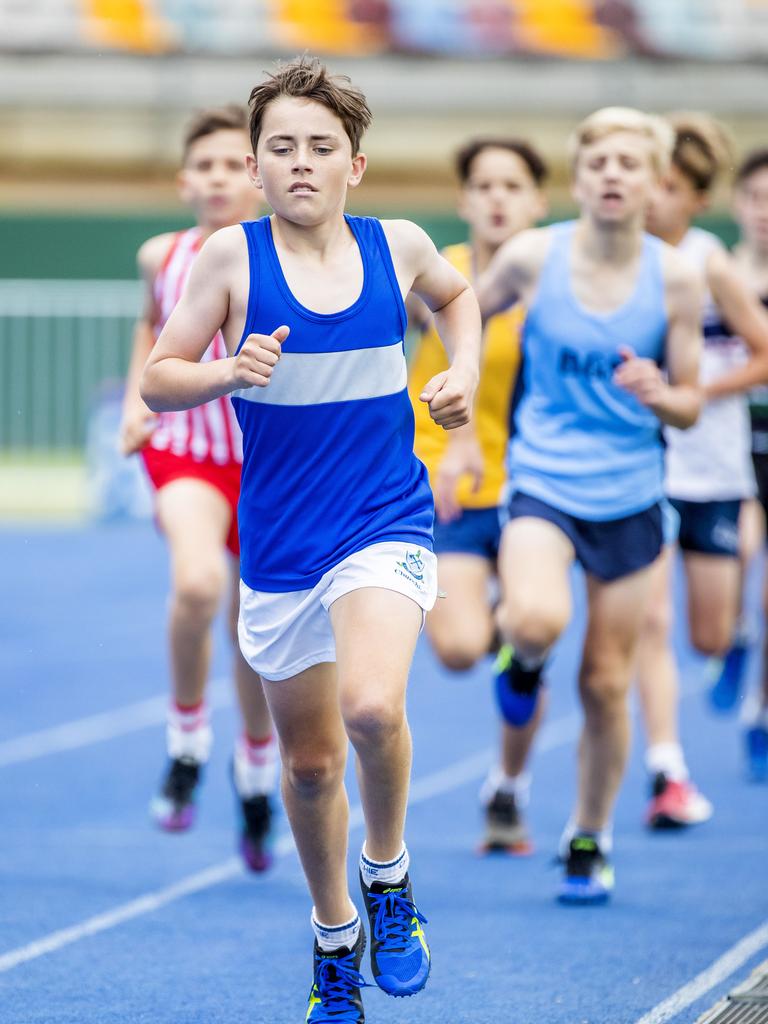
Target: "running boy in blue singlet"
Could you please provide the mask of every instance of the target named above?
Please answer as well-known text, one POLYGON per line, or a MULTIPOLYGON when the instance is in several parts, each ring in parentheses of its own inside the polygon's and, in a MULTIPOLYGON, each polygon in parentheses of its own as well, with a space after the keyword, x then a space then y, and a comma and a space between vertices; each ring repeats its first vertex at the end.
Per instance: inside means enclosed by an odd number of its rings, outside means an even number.
POLYGON ((510 455, 512 494, 498 562, 503 594, 499 623, 515 651, 498 692, 508 724, 522 729, 534 714, 547 655, 571 618, 570 565, 579 560, 587 576, 588 622, 578 681, 586 720, 580 744, 578 798, 560 850, 565 870, 558 897, 565 902, 589 903, 607 900, 612 889, 610 818, 627 757, 629 738, 627 698, 652 566, 662 546, 663 462, 660 423, 686 428, 695 422, 700 408, 698 377, 701 295, 697 275, 674 249, 643 233, 644 212, 654 184, 669 160, 673 133, 666 123, 635 110, 609 107, 590 116, 578 128, 572 141, 573 191, 582 211, 577 221, 522 233, 502 247, 479 283, 479 298, 486 317, 519 300, 528 310, 523 339, 523 388, 510 455))
POLYGON ((480 322, 477 300, 464 278, 440 255, 423 231, 409 222, 344 216, 347 189, 359 184, 367 163, 358 146, 371 117, 365 98, 346 78, 331 77, 317 60, 302 58, 281 67, 251 94, 249 172, 275 214, 216 233, 203 247, 184 295, 169 319, 145 368, 141 394, 155 411, 194 405, 230 393, 243 430, 244 457, 239 515, 241 550, 240 648, 262 679, 282 750, 284 802, 313 899, 314 976, 305 1020, 363 1022, 360 968, 366 937, 349 895, 347 876, 348 802, 343 779, 349 739, 356 750, 366 835, 360 858, 361 888, 371 927, 371 963, 375 982, 390 995, 408 996, 424 987, 430 970, 430 954, 408 876, 409 856, 403 838, 412 750, 404 701, 408 672, 423 618, 436 598, 435 558, 431 549, 433 506, 425 468, 412 453, 414 428, 404 356, 405 296, 413 289, 431 309, 452 364, 424 385, 421 397, 439 424, 449 430, 467 422, 478 377, 480 322), (231 358, 199 363, 210 338, 221 327, 231 358))

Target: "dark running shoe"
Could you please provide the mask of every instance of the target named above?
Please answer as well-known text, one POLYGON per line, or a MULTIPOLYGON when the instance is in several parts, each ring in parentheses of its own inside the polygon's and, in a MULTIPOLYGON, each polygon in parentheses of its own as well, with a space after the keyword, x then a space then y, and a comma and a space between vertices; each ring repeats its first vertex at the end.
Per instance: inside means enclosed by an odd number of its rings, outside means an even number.
POLYGON ((422 927, 427 921, 414 904, 411 884, 407 874, 397 886, 375 881, 369 889, 361 874, 360 882, 371 931, 371 966, 375 983, 389 995, 400 997, 410 996, 421 990, 427 982, 431 964, 430 953, 422 927))
POLYGON ((600 850, 597 842, 593 837, 576 835, 570 842, 567 856, 563 859, 564 873, 558 893, 558 901, 565 904, 584 905, 605 903, 610 898, 614 885, 614 872, 607 859, 600 850))
POLYGON ((744 686, 751 648, 743 641, 739 641, 732 646, 725 655, 720 666, 720 670, 709 692, 709 698, 712 709, 719 713, 726 714, 734 710, 739 702, 744 686))
POLYGON ((273 832, 273 813, 270 796, 262 794, 245 799, 239 796, 237 800, 240 816, 239 850, 248 869, 254 872, 262 872, 268 870, 273 862, 272 842, 273 832))
POLYGON ((157 825, 164 830, 173 832, 186 830, 193 825, 196 813, 196 801, 197 793, 202 776, 202 767, 200 763, 190 758, 171 759, 159 794, 153 798, 150 807, 150 814, 157 825))
POLYGON ((525 670, 514 660, 514 648, 509 644, 505 644, 499 651, 494 668, 494 686, 497 703, 503 719, 513 728, 522 728, 530 722, 535 712, 542 683, 541 676, 541 668, 533 670, 525 670))
POLYGON ((313 983, 310 993, 305 1021, 309 1024, 363 1024, 365 1017, 360 990, 367 985, 359 971, 365 946, 365 932, 361 926, 360 934, 353 948, 344 947, 331 951, 322 950, 315 939, 314 948, 314 966, 313 983))
POLYGON ((485 809, 485 819, 486 827, 481 849, 485 853, 501 852, 520 856, 530 854, 533 848, 525 822, 517 806, 514 794, 497 791, 485 809))

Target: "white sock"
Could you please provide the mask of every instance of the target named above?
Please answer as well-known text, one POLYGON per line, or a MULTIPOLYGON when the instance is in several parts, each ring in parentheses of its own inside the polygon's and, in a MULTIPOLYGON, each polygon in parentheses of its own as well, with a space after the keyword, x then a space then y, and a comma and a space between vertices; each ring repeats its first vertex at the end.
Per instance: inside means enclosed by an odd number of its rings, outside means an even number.
POLYGON ((401 882, 407 873, 409 865, 409 854, 404 843, 401 850, 396 858, 388 862, 378 862, 371 859, 367 856, 365 842, 362 848, 360 859, 360 870, 365 883, 369 888, 375 881, 387 884, 393 884, 401 882))
POLYGON ((354 916, 348 922, 335 926, 325 925, 318 921, 315 915, 315 908, 313 907, 311 917, 311 924, 319 946, 326 951, 332 951, 344 946, 351 950, 359 937, 361 926, 360 918, 356 910, 354 916))
POLYGON ((688 780, 689 774, 682 749, 679 743, 671 742, 666 742, 649 745, 645 754, 645 766, 648 773, 652 776, 662 773, 674 782, 684 782, 688 780))
POLYGON ((277 745, 275 739, 271 736, 261 741, 255 741, 244 733, 237 740, 234 757, 234 781, 238 794, 244 799, 259 795, 272 793, 276 788, 278 772, 277 745))
POLYGON ((741 724, 746 728, 761 728, 768 729, 768 703, 763 702, 762 694, 755 691, 752 691, 743 702, 740 717, 741 724))
POLYGON ((510 776, 505 774, 502 767, 498 765, 491 768, 480 790, 480 800, 483 805, 488 806, 497 792, 514 795, 517 807, 522 809, 528 805, 530 796, 531 775, 527 772, 522 772, 516 776, 510 776))
POLYGON ((573 819, 569 819, 562 833, 559 845, 559 855, 563 860, 567 857, 571 840, 578 835, 590 836, 595 839, 601 852, 607 856, 613 851, 613 827, 611 822, 600 830, 589 830, 578 827, 573 819))
POLYGON ((204 701, 193 708, 182 708, 173 700, 168 709, 166 734, 168 755, 171 759, 190 758, 203 765, 209 759, 212 742, 212 733, 208 720, 208 712, 204 701))

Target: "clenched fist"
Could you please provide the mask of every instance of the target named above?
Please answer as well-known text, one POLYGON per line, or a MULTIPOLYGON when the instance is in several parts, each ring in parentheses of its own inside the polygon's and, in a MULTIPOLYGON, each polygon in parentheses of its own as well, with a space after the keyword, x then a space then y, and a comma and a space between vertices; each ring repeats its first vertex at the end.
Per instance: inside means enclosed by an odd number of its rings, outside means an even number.
POLYGON ((440 372, 425 385, 419 397, 420 401, 428 403, 431 416, 435 423, 447 430, 453 429, 469 422, 478 378, 477 374, 452 366, 449 370, 440 372))
POLYGON ((236 388, 263 387, 268 385, 274 368, 278 362, 281 354, 282 344, 289 335, 290 329, 286 324, 275 329, 271 335, 252 334, 248 336, 234 359, 233 380, 236 388))

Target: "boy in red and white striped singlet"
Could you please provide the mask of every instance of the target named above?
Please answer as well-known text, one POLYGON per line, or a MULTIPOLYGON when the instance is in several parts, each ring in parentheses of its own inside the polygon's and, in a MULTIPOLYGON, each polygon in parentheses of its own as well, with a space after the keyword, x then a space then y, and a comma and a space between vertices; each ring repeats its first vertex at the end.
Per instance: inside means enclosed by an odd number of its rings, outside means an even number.
MULTIPOLYGON (((240 827, 242 853, 250 869, 262 870, 268 865, 271 801, 277 774, 276 750, 260 680, 242 658, 237 641, 239 593, 237 509, 242 458, 241 434, 228 396, 188 410, 153 415, 140 398, 138 383, 146 359, 181 294, 198 250, 213 231, 254 217, 258 198, 245 170, 245 155, 250 148, 245 111, 235 106, 201 112, 189 126, 184 140, 183 165, 178 178, 180 196, 195 213, 197 225, 189 230, 152 237, 139 248, 138 263, 146 288, 144 311, 135 328, 133 352, 127 380, 121 437, 124 454, 140 452, 156 492, 156 517, 170 545, 172 585, 169 622, 172 688, 167 730, 168 768, 150 810, 158 826, 172 831, 187 829, 194 820, 196 794, 212 741, 204 695, 210 660, 212 622, 227 588, 231 586, 231 625, 235 658, 234 672, 244 724, 234 755, 233 777, 242 811, 240 827)), ((221 333, 215 335, 203 359, 212 360, 227 357, 221 333)))

